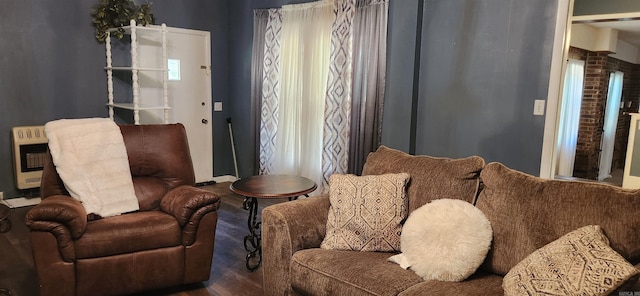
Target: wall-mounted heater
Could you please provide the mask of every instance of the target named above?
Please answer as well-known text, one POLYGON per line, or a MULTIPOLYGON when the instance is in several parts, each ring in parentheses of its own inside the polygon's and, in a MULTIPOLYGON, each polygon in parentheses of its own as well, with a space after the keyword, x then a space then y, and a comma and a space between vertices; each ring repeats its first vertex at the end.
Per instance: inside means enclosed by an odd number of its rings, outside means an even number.
POLYGON ((12 128, 12 141, 14 165, 14 170, 17 189, 27 189, 40 187, 41 179, 45 156, 47 151, 47 145, 48 141, 44 132, 44 126, 24 126, 12 128))

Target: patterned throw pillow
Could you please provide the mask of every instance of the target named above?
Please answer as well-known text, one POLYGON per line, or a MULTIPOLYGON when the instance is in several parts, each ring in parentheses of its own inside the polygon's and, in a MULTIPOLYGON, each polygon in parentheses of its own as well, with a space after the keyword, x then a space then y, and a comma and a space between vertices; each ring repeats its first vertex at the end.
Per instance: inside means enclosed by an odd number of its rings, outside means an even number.
POLYGON ((550 295, 605 295, 614 291, 640 272, 609 246, 609 241, 598 225, 590 225, 575 230, 539 249, 528 256, 507 273, 503 280, 503 287, 506 295, 535 295, 539 294, 550 295))
POLYGON ((330 199, 330 207, 325 238, 321 244, 322 249, 363 251, 400 251, 400 236, 402 228, 401 222, 407 217, 408 201, 405 188, 410 176, 406 172, 398 174, 392 174, 361 176, 335 174, 331 176, 329 181, 330 199))

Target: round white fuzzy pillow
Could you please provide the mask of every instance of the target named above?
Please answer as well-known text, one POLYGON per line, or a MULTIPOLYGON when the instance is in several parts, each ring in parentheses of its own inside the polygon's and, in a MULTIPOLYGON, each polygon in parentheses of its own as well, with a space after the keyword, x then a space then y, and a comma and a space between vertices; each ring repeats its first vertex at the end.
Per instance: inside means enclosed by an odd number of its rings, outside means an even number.
POLYGON ((413 211, 408 218, 403 227, 401 235, 401 250, 412 270, 426 280, 457 281, 462 281, 474 273, 484 260, 489 249, 492 239, 492 231, 490 223, 483 213, 471 204, 462 200, 450 199, 438 199, 431 202, 413 211))

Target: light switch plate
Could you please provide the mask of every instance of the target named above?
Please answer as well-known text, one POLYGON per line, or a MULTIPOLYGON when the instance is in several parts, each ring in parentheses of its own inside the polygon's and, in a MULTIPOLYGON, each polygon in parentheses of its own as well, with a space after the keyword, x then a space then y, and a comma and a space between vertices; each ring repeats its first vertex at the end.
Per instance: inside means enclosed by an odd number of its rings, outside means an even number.
POLYGON ((540 100, 535 100, 534 107, 533 115, 544 115, 545 110, 545 100, 544 100, 538 99, 540 100))

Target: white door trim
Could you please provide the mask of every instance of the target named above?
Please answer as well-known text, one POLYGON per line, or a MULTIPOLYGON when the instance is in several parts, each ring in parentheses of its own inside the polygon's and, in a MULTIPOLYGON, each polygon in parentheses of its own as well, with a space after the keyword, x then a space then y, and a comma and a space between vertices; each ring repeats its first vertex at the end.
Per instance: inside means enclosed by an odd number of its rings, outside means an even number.
POLYGON ((540 177, 549 179, 553 179, 555 175, 557 158, 556 147, 558 139, 558 126, 560 111, 561 97, 563 85, 563 74, 566 68, 566 57, 568 53, 571 33, 570 31, 574 4, 574 0, 559 0, 557 12, 554 40, 552 51, 551 69, 548 92, 541 160, 540 169, 540 177))

